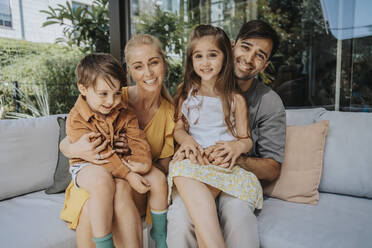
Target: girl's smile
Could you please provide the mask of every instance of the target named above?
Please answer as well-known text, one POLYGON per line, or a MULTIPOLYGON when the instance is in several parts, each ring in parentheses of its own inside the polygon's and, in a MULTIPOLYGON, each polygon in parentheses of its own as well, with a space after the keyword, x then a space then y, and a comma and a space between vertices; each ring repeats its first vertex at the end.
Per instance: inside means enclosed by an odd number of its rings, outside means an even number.
POLYGON ((195 72, 201 79, 202 83, 212 83, 214 84, 221 70, 224 57, 222 52, 216 45, 213 36, 206 36, 199 39, 195 42, 195 46, 193 50, 192 57, 193 67, 195 72))

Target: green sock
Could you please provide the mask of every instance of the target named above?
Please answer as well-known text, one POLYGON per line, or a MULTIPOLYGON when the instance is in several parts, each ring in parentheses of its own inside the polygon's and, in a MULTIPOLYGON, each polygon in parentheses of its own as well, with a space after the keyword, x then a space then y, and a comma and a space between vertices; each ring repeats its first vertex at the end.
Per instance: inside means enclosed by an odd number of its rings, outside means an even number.
POLYGON ((159 213, 151 211, 152 223, 152 227, 150 231, 150 235, 153 240, 155 241, 156 245, 157 248, 167 248, 166 240, 167 232, 167 209, 166 211, 160 212, 159 213))
POLYGON ((94 243, 96 244, 96 248, 114 248, 112 236, 112 233, 110 233, 105 236, 100 238, 93 238, 94 243))

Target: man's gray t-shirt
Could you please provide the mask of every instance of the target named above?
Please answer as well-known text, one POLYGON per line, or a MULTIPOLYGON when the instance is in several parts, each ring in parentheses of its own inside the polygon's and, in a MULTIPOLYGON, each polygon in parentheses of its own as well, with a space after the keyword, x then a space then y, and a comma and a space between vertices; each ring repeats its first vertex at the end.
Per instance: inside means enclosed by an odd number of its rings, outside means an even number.
POLYGON ((250 88, 245 92, 243 94, 246 100, 249 111, 249 121, 251 134, 253 142, 252 150, 248 154, 249 157, 270 158, 282 164, 284 158, 286 127, 286 116, 284 107, 281 98, 271 89, 255 78, 250 88))

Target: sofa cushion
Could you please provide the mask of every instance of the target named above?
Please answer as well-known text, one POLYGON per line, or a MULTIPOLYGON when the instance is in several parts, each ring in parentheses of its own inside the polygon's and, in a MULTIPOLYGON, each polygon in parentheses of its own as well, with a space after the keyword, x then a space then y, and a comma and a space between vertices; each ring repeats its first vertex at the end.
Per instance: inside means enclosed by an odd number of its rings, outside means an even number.
POLYGON ((317 118, 318 120, 319 115, 327 110, 323 109, 325 108, 312 108, 310 109, 287 109, 286 112, 286 124, 289 125, 306 125, 314 123, 317 118))
MULTIPOLYGON (((69 160, 63 155, 61 151, 58 151, 58 158, 57 165, 55 170, 53 179, 53 183, 50 187, 46 189, 45 193, 50 194, 60 193, 65 191, 67 187, 71 180, 71 175, 69 172, 69 160)), ((59 130, 59 137, 58 144, 60 143, 63 138, 65 138, 66 134, 66 117, 57 117, 57 121, 59 125, 60 129, 59 130)))
POLYGON ((1 156, 0 163, 0 175, 2 175, 0 182, 0 200, 11 197, 27 193, 44 189, 51 185, 53 180, 53 175, 56 165, 58 150, 58 132, 59 128, 55 116, 47 116, 49 117, 9 120, 0 120, 0 152, 1 156))
POLYGON ((19 247, 42 248, 61 248, 68 247, 72 248, 76 247, 75 232, 69 229, 66 223, 62 221, 59 217, 60 212, 63 206, 64 198, 64 194, 47 195, 42 191, 29 194, 0 202, 0 222, 3 228, 1 229, 0 236, 2 247, 19 247))
POLYGON ((318 116, 317 120, 330 120, 330 127, 328 132, 324 156, 323 170, 323 174, 319 188, 320 191, 344 194, 372 198, 372 150, 371 146, 372 138, 372 113, 361 113, 343 112, 325 111, 318 116))
POLYGON ((281 199, 294 202, 316 204, 319 198, 318 186, 319 186, 322 170, 323 153, 326 136, 329 125, 329 121, 322 121, 309 125, 287 126, 286 133, 286 143, 284 159, 282 165, 280 174, 278 179, 264 187, 264 194, 281 199))
POLYGON ((329 248, 371 247, 372 241, 372 217, 371 213, 372 205, 372 200, 334 194, 320 193, 320 199, 318 205, 314 205, 294 203, 284 201, 273 198, 264 199, 264 207, 258 215, 258 221, 260 240, 262 248, 312 248, 316 247, 329 248))

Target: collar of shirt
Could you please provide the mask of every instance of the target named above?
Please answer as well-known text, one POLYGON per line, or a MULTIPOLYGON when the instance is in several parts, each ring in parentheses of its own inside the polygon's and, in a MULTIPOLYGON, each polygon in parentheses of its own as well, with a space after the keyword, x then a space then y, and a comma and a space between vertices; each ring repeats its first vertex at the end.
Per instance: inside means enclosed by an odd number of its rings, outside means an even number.
MULTIPOLYGON (((77 110, 82 117, 86 122, 89 122, 90 118, 94 116, 96 118, 95 119, 99 120, 100 119, 97 114, 93 112, 86 101, 81 94, 79 96, 76 102, 75 106, 77 110)), ((110 120, 113 119, 115 119, 120 112, 121 109, 125 109, 128 107, 126 102, 125 104, 124 101, 121 101, 107 116, 110 120)))

